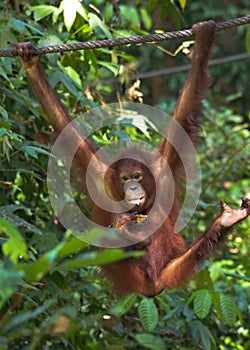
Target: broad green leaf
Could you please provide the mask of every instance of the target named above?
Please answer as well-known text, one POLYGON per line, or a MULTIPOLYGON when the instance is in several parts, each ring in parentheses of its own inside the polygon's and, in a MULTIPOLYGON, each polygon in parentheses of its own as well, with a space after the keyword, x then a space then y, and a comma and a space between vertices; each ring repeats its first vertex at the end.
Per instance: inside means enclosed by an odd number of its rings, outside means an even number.
POLYGON ((195 320, 190 323, 191 329, 192 337, 196 345, 196 347, 195 348, 202 345, 202 348, 205 350, 210 350, 211 348, 211 344, 215 345, 215 341, 212 334, 207 327, 204 326, 199 320, 195 320))
POLYGON ((152 18, 144 7, 142 7, 140 8, 140 12, 142 20, 142 21, 144 25, 147 30, 150 30, 152 26, 152 18))
POLYGON ((20 33, 23 33, 26 27, 26 23, 22 21, 17 19, 13 19, 12 22, 12 24, 16 30, 20 33))
POLYGON ((30 281, 32 282, 41 280, 44 276, 45 275, 50 272, 55 265, 57 261, 58 257, 60 251, 64 245, 64 243, 61 243, 56 247, 52 250, 46 253, 40 258, 36 261, 32 263, 26 264, 19 264, 17 268, 25 273, 25 279, 26 281, 30 281))
POLYGON ((60 251, 59 250, 58 257, 60 259, 70 256, 71 254, 75 254, 82 250, 83 249, 88 246, 88 244, 82 240, 72 236, 68 241, 64 242, 64 244, 60 251))
POLYGON ((0 218, 0 232, 2 232, 6 234, 9 238, 3 245, 2 250, 3 248, 3 253, 7 256, 15 263, 17 263, 20 256, 24 259, 28 259, 28 256, 27 247, 24 239, 20 232, 11 224, 6 220, 2 218, 0 218))
POLYGON ((37 6, 33 6, 29 9, 33 11, 34 11, 34 18, 36 22, 42 19, 47 16, 56 12, 58 12, 58 8, 54 7, 55 6, 45 5, 39 5, 37 6))
POLYGON ((118 298, 115 305, 114 306, 110 311, 110 313, 117 317, 121 317, 122 316, 129 311, 134 304, 136 299, 137 299, 137 295, 136 294, 132 294, 122 297, 118 298))
POLYGON ((159 305, 158 309, 160 308, 164 310, 165 315, 167 315, 170 311, 170 302, 171 304, 170 298, 168 298, 167 294, 163 293, 160 293, 162 294, 156 296, 155 299, 159 305))
POLYGON ((68 2, 74 6, 78 14, 86 21, 88 21, 88 12, 86 8, 81 4, 84 3, 78 0, 68 0, 68 2))
POLYGON ((103 32, 106 38, 111 39, 112 39, 112 35, 108 28, 102 21, 98 16, 92 13, 90 13, 89 16, 89 23, 91 27, 92 27, 96 34, 98 34, 99 31, 103 32))
POLYGON ((146 137, 150 139, 150 135, 148 131, 149 128, 151 128, 156 131, 157 131, 157 128, 156 127, 147 117, 137 113, 128 109, 123 111, 118 119, 121 123, 126 124, 126 123, 131 124, 140 130, 146 137))
POLYGON ((117 65, 110 63, 111 62, 98 61, 98 63, 99 65, 104 67, 111 71, 115 76, 118 74, 118 69, 117 65))
POLYGON ((140 27, 140 16, 136 7, 137 6, 119 5, 122 16, 124 16, 124 18, 127 18, 131 24, 135 29, 139 29, 140 27))
POLYGON ((208 314, 210 310, 212 302, 212 295, 210 291, 208 290, 202 289, 204 290, 199 290, 196 294, 194 301, 194 310, 197 316, 201 319, 205 318, 208 314))
POLYGON ((213 303, 218 310, 221 315, 222 313, 220 303, 220 294, 222 293, 214 291, 212 293, 212 297, 213 303))
POLYGON ((16 42, 17 40, 15 36, 10 30, 9 26, 8 26, 5 24, 1 24, 0 27, 0 49, 5 49, 9 46, 10 42, 12 44, 16 42))
POLYGON ((152 11, 157 3, 159 1, 157 0, 148 0, 147 3, 147 10, 149 13, 152 12, 152 11))
POLYGON ((99 68, 98 67, 98 61, 96 56, 94 50, 88 50, 84 52, 85 59, 88 64, 92 66, 90 67, 93 67, 96 71, 97 72, 99 68))
MULTIPOLYGON (((98 265, 115 261, 123 259, 127 257, 136 256, 140 256, 144 253, 140 252, 130 252, 126 253, 121 249, 112 249, 101 252, 90 252, 76 256, 71 258, 67 261, 58 266, 57 266, 61 259, 62 259, 70 254, 75 246, 76 241, 73 240, 68 246, 67 242, 62 242, 52 250, 46 253, 40 258, 36 262, 27 264, 19 264, 18 270, 23 270, 25 274, 25 280, 30 281, 36 281, 41 280, 44 276, 46 274, 53 271, 62 271, 70 269, 76 269, 87 266, 98 265)), ((85 247, 86 243, 82 242, 82 244, 78 242, 78 246, 81 249, 85 247)))
POLYGON ((207 269, 203 269, 196 274, 195 279, 196 286, 197 290, 201 289, 205 289, 206 288, 210 290, 213 290, 213 282, 211 278, 211 274, 212 275, 210 270, 206 268, 207 269))
POLYGON ((60 75, 60 79, 61 81, 70 93, 76 97, 80 99, 82 98, 82 97, 76 88, 74 84, 74 82, 68 75, 63 72, 60 75))
MULTIPOLYGON (((38 45, 41 46, 45 46, 58 45, 63 43, 63 42, 59 37, 59 36, 52 34, 48 34, 50 35, 45 36, 38 41, 38 45)), ((58 75, 58 72, 57 73, 58 75)))
POLYGON ((137 334, 136 337, 135 337, 139 344, 146 348, 153 350, 167 350, 164 340, 159 337, 150 334, 144 333, 139 333, 141 334, 137 334))
POLYGON ((1 105, 0 107, 0 115, 6 120, 8 120, 8 113, 1 105))
POLYGON ((225 320, 226 324, 230 325, 228 326, 232 326, 235 324, 237 315, 237 308, 235 302, 228 296, 221 293, 220 296, 220 303, 222 314, 225 320))
POLYGON ((141 322, 145 330, 149 332, 152 332, 156 326, 158 322, 158 310, 155 305, 153 299, 150 299, 146 298, 142 300, 139 306, 138 311, 141 322))
POLYGON ((88 19, 87 11, 78 0, 63 0, 60 5, 60 10, 63 10, 64 20, 65 26, 69 32, 72 27, 76 18, 77 13, 87 21, 88 19))
POLYGON ((237 315, 238 313, 238 316, 241 320, 241 313, 240 311, 233 300, 229 297, 219 292, 212 292, 213 302, 217 308, 220 316, 224 323, 229 325, 231 326, 235 323, 237 315))
POLYGON ((12 19, 11 22, 14 27, 20 32, 22 33, 25 29, 25 27, 29 29, 33 32, 37 33, 42 36, 45 34, 39 30, 35 27, 26 22, 16 19, 12 19))
POLYGON ((77 73, 75 69, 70 66, 68 66, 64 68, 65 71, 74 82, 78 85, 80 86, 78 87, 82 87, 82 83, 80 75, 77 73))
POLYGON ((125 253, 123 249, 107 249, 107 250, 100 252, 99 251, 95 252, 90 252, 82 254, 65 262, 57 267, 56 270, 61 271, 61 270, 76 269, 83 267, 89 266, 93 266, 105 264, 121 260, 125 258, 132 257, 138 257, 143 255, 145 253, 141 252, 126 252, 125 253))
POLYGON ((61 3, 60 7, 63 9, 64 23, 68 31, 70 31, 70 30, 73 25, 76 18, 77 10, 76 12, 75 1, 73 0, 63 0, 61 3))

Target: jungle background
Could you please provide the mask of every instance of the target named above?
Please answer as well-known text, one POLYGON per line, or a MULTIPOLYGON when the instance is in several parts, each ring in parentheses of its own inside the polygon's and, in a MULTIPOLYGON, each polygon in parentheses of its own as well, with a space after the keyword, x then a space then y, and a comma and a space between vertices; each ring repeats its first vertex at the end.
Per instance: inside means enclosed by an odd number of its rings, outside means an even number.
MULTIPOLYGON (((0 349, 52 349, 120 350, 125 349, 182 350, 193 349, 250 350, 250 319, 249 220, 240 223, 232 230, 225 245, 210 259, 205 262, 200 271, 187 287, 180 290, 167 290, 152 299, 134 295, 118 298, 112 294, 106 280, 99 274, 99 265, 125 257, 123 250, 100 251, 79 241, 60 225, 50 205, 46 183, 46 172, 50 149, 42 136, 51 130, 34 96, 18 58, 0 58, 0 219, 0 349)), ((16 42, 32 41, 37 46, 92 40, 191 28, 192 24, 209 19, 220 22, 249 14, 248 0, 213 0, 208 2, 195 0, 87 1, 70 0, 56 1, 4 1, 0 2, 0 49, 6 49, 16 42)), ((221 58, 210 67, 214 81, 205 99, 202 117, 202 130, 197 147, 202 170, 202 191, 196 213, 182 233, 188 241, 203 232, 219 211, 219 201, 223 198, 230 206, 239 207, 241 195, 249 195, 250 181, 249 147, 250 87, 250 59, 250 26, 246 25, 217 33, 213 58, 221 58)), ((72 114, 76 116, 100 104, 128 100, 142 99, 144 103, 157 106, 170 114, 187 74, 185 66, 189 61, 185 54, 170 55, 180 48, 183 39, 143 45, 43 55, 42 62, 51 84, 72 114), (184 68, 176 73, 176 67, 184 68)), ((107 128, 96 136, 96 141, 102 143, 120 135, 107 128)), ((128 125, 119 132, 130 135, 132 126, 128 125)), ((149 135, 139 135, 146 139, 149 135)))

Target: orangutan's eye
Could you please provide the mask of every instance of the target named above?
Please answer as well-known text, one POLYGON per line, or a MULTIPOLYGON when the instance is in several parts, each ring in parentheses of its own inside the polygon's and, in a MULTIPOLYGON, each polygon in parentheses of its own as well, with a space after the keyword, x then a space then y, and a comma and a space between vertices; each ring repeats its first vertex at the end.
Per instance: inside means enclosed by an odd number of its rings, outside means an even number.
POLYGON ((140 173, 136 173, 133 177, 135 180, 139 180, 141 178, 141 174, 140 173))
POLYGON ((121 178, 123 182, 127 182, 129 179, 129 177, 125 175, 124 174, 121 178))

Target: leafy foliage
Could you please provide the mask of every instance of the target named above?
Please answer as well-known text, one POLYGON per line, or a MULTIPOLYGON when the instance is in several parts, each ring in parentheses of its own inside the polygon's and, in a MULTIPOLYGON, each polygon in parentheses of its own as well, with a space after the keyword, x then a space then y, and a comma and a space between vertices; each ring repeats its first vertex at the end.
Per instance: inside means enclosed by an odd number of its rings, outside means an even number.
POLYGON ((220 305, 223 316, 225 321, 228 325, 232 326, 235 324, 237 315, 237 308, 234 302, 226 295, 221 294, 220 297, 220 305))
POLYGON ((151 332, 154 330, 158 322, 158 311, 152 299, 143 299, 140 303, 138 310, 139 315, 143 326, 146 331, 151 332))
POLYGON ((196 320, 192 322, 192 336, 197 347, 200 343, 204 349, 210 350, 215 344, 214 338, 212 334, 207 327, 204 327, 204 326, 200 321, 196 320))
POLYGON ((7 235, 9 239, 2 245, 3 254, 7 256, 12 262, 17 263, 19 257, 26 259, 28 258, 27 249, 27 247, 25 241, 19 231, 5 219, 0 219, 1 232, 2 230, 7 235))
POLYGON ((208 314, 210 310, 212 302, 212 296, 210 291, 208 290, 200 290, 195 294, 194 303, 194 310, 197 316, 202 319, 206 317, 208 314))
MULTIPOLYGON (((1 58, 0 63, 0 234, 0 348, 4 350, 65 349, 195 349, 243 350, 249 348, 249 280, 249 222, 245 221, 233 229, 226 247, 218 253, 217 260, 206 262, 194 280, 187 287, 177 291, 164 291, 152 300, 134 295, 118 298, 112 295, 96 266, 131 256, 121 250, 97 251, 63 229, 52 211, 49 201, 45 179, 50 148, 47 144, 53 139, 50 128, 44 120, 42 111, 31 91, 19 62, 14 58, 1 58)), ((116 37, 150 32, 190 27, 192 23, 209 18, 220 21, 235 17, 248 12, 244 1, 228 1, 226 6, 221 2, 155 0, 128 2, 83 2, 67 0, 42 2, 37 0, 23 1, 5 1, 0 4, 0 48, 5 49, 14 42, 31 41, 40 46, 116 37)), ((211 95, 204 102, 203 124, 204 128, 198 148, 202 171, 203 191, 195 217, 183 233, 190 241, 193 235, 203 232, 218 211, 218 202, 222 197, 233 206, 238 206, 240 196, 247 193, 250 186, 249 140, 250 136, 249 126, 250 104, 247 92, 250 88, 248 61, 235 61, 210 68, 215 79, 211 95)), ((42 60, 51 84, 73 115, 78 115, 101 103, 125 99, 123 92, 129 90, 131 74, 147 72, 184 63, 181 54, 174 58, 166 55, 166 49, 176 51, 176 43, 153 45, 71 52, 64 54, 43 55, 42 60)), ((170 110, 185 78, 185 74, 165 75, 141 82, 145 103, 154 103, 166 111, 170 110)), ((215 53, 224 56, 249 50, 249 29, 243 26, 217 35, 215 53)), ((145 122, 141 130, 134 131, 131 120, 122 130, 113 130, 108 127, 95 136, 98 143, 104 144, 125 134, 138 139, 157 142, 157 136, 149 134, 145 122)))
POLYGON ((145 333, 141 333, 136 336, 136 338, 139 344, 143 346, 145 348, 156 350, 165 350, 166 348, 166 346, 163 340, 158 337, 154 336, 155 335, 145 333))
POLYGON ((112 309, 110 310, 111 314, 115 315, 116 317, 120 317, 127 313, 134 305, 135 302, 137 298, 135 294, 131 294, 123 297, 120 297, 116 302, 116 303, 112 309))

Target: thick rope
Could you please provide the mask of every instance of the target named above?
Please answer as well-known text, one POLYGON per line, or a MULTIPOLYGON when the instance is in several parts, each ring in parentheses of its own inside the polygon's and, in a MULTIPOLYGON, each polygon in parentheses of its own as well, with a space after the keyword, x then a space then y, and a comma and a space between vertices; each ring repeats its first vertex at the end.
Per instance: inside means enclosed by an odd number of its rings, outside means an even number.
MULTIPOLYGON (((108 39, 91 41, 75 43, 71 44, 64 44, 48 46, 38 47, 36 48, 36 52, 38 55, 50 53, 55 53, 68 51, 83 50, 95 49, 100 48, 110 48, 116 46, 122 46, 134 44, 139 44, 156 42, 166 40, 173 40, 179 38, 188 38, 193 37, 193 32, 191 28, 186 30, 167 32, 160 34, 154 34, 133 36, 122 38, 108 39)), ((215 30, 220 31, 235 27, 241 25, 250 24, 250 15, 241 17, 231 20, 227 21, 216 24, 215 30)), ((10 50, 0 50, 0 57, 7 57, 18 56, 17 52, 13 52, 9 49, 10 50)))

